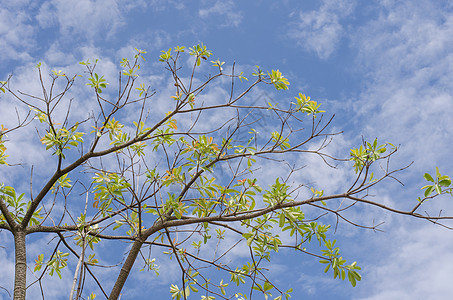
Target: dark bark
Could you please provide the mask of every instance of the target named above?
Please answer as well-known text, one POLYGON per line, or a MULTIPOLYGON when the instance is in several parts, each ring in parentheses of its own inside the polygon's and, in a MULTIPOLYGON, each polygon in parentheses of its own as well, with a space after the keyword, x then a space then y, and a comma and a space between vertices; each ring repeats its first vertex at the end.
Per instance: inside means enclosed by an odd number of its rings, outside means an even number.
POLYGON ((25 239, 26 235, 25 230, 19 229, 14 231, 15 251, 15 271, 14 294, 14 300, 25 300, 26 292, 26 274, 27 270, 26 259, 26 248, 25 239))
POLYGON ((128 277, 134 263, 135 262, 140 250, 144 242, 140 239, 136 239, 133 244, 131 249, 125 262, 122 267, 117 279, 108 299, 111 300, 116 300, 119 296, 122 289, 128 277))

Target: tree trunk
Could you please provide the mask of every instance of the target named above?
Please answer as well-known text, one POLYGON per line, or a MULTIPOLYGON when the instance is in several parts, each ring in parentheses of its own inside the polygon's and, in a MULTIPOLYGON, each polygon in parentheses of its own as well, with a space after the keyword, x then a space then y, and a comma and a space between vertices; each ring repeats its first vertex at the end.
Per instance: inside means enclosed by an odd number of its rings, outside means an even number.
POLYGON ((26 294, 26 274, 27 270, 26 259, 26 246, 25 239, 26 235, 24 230, 18 227, 16 232, 15 230, 13 234, 14 235, 15 249, 15 272, 14 295, 14 300, 25 300, 26 294))
POLYGON ((125 262, 122 267, 114 286, 110 294, 108 299, 111 300, 117 300, 126 280, 127 279, 140 250, 142 245, 143 245, 143 241, 140 239, 136 239, 133 244, 128 256, 125 262))

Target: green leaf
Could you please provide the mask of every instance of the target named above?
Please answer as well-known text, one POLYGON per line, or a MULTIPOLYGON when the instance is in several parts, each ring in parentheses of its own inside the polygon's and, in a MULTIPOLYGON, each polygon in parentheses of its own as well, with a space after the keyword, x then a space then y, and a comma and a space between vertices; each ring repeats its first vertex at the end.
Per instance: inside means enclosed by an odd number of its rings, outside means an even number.
POLYGON ((432 193, 434 189, 434 185, 430 186, 426 189, 426 190, 424 194, 425 197, 427 197, 432 193))
POLYGON ((198 292, 198 289, 193 285, 189 285, 190 289, 194 292, 198 292))
POLYGON ((352 286, 355 287, 356 285, 356 278, 354 277, 352 272, 348 272, 348 278, 352 286))
POLYGON ((424 178, 428 181, 434 182, 434 180, 430 174, 426 173, 424 174, 424 178))
POLYGON ((436 192, 440 195, 442 191, 441 190, 440 186, 437 184, 433 185, 435 186, 436 192))
POLYGON ((451 179, 445 179, 438 182, 439 186, 447 187, 451 185, 451 179))
POLYGON ((283 227, 285 224, 285 216, 283 212, 282 212, 279 217, 279 227, 283 227))
POLYGON ((271 81, 271 82, 277 90, 287 90, 290 83, 289 82, 287 78, 285 78, 279 70, 272 70, 272 71, 270 74, 268 71, 268 75, 271 81))

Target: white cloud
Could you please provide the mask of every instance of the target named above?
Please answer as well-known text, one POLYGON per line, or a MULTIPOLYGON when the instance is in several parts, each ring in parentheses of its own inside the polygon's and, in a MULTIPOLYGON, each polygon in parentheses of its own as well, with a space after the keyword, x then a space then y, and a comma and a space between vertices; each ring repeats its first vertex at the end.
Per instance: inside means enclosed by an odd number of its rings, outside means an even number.
POLYGON ((52 66, 56 65, 65 66, 71 64, 73 64, 77 62, 73 54, 72 53, 68 53, 61 50, 62 49, 59 42, 57 41, 53 43, 52 43, 48 49, 45 53, 45 62, 50 65, 52 66))
MULTIPOLYGON (((45 155, 44 147, 36 147, 39 142, 39 138, 34 130, 19 130, 8 133, 8 139, 5 145, 7 147, 8 163, 13 165, 23 163, 31 165, 35 163, 43 162, 45 155)), ((34 64, 27 64, 26 66, 16 69, 15 75, 10 79, 10 88, 22 99, 34 105, 42 106, 42 102, 22 95, 18 90, 25 93, 35 95, 42 95, 42 91, 39 82, 39 76, 34 64)), ((10 129, 14 128, 24 121, 29 111, 28 107, 12 96, 7 94, 1 94, 2 107, 0 114, 1 124, 10 129)), ((8 180, 14 180, 14 174, 24 171, 17 167, 13 167, 8 169, 2 168, 0 174, 5 173, 2 177, 8 180)), ((43 73, 49 72, 46 66, 43 66, 43 73)), ((42 168, 34 171, 41 175, 42 168)), ((47 83, 47 77, 43 80, 47 83)), ((34 125, 30 123, 29 127, 34 125)), ((32 119, 29 116, 28 120, 32 119)))
POLYGON ((0 233, 0 263, 2 267, 2 272, 0 272, 0 286, 3 287, 0 291, 0 299, 11 299, 11 297, 6 298, 6 295, 13 295, 13 290, 14 282, 11 274, 14 274, 14 257, 10 251, 8 251, 13 245, 11 242, 11 236, 8 232, 4 231, 0 233))
POLYGON ((225 1, 213 1, 205 1, 204 7, 208 7, 199 10, 198 15, 203 19, 207 19, 216 20, 218 21, 214 22, 223 27, 227 27, 231 26, 234 27, 238 27, 242 21, 243 13, 238 9, 233 1, 229 0, 225 1))
POLYGON ((118 3, 124 10, 128 11, 134 9, 146 9, 146 8, 149 3, 149 1, 145 0, 122 0, 118 3))
MULTIPOLYGON (((149 53, 156 50, 167 50, 172 40, 170 33, 166 31, 162 30, 145 30, 144 32, 133 36, 130 40, 126 42, 124 46, 118 50, 116 54, 116 58, 120 60, 123 58, 129 58, 136 54, 135 48, 145 50, 149 53)), ((146 59, 151 56, 149 54, 145 54, 146 59)), ((146 63, 149 64, 149 62, 146 63)), ((162 66, 162 64, 159 65, 162 66)))
MULTIPOLYGON (((9 185, 16 181, 18 183, 14 185, 18 192, 29 191, 30 167, 34 165, 33 174, 33 187, 37 188, 41 184, 40 180, 49 176, 56 166, 56 162, 51 155, 51 150, 46 151, 39 139, 45 134, 45 126, 35 120, 24 129, 19 129, 8 133, 8 141, 4 144, 7 148, 8 163, 17 166, 0 169, 0 177, 4 179, 4 184, 9 185), (27 180, 23 180, 24 175, 26 176, 27 180), (39 128, 39 135, 36 133, 39 128), (18 180, 19 176, 22 180, 18 180)), ((75 83, 52 113, 54 122, 61 124, 66 116, 69 103, 68 99, 73 99, 71 106, 71 112, 68 122, 85 120, 90 112, 96 111, 97 103, 93 97, 92 91, 86 85, 87 79, 85 73, 83 78, 76 77, 75 83)), ((15 69, 14 75, 10 81, 10 88, 26 102, 45 110, 45 105, 43 101, 21 94, 21 92, 38 97, 42 97, 43 93, 37 69, 35 63, 30 63, 15 69)), ((16 99, 11 94, 1 94, 0 124, 10 129, 15 128, 18 124, 18 118, 22 121, 29 112, 27 105, 16 99)), ((56 67, 57 70, 61 69, 70 77, 84 72, 83 66, 79 65, 72 55, 64 56, 58 49, 58 43, 54 43, 46 55, 52 64, 63 64, 56 67)), ((97 72, 105 77, 113 84, 117 82, 118 67, 110 60, 102 57, 97 66, 97 72)), ((49 75, 55 67, 42 63, 41 68, 43 81, 49 95, 50 91, 51 79, 49 75)), ((78 49, 84 59, 99 57, 97 48, 87 46, 78 49)), ((55 83, 52 94, 63 91, 64 79, 58 79, 55 83)), ((87 132, 92 131, 88 124, 82 124, 83 130, 87 132)), ((29 120, 33 118, 34 111, 30 113, 29 120)), ((86 135, 84 139, 90 139, 86 135)))
POLYGON ((119 27, 125 24, 121 10, 116 1, 113 0, 103 1, 83 0, 75 2, 71 2, 62 0, 54 0, 50 2, 46 2, 42 5, 36 18, 41 27, 46 28, 58 25, 62 36, 66 40, 73 40, 75 36, 81 36, 90 40, 101 37, 109 37, 113 35, 119 27))
POLYGON ((383 244, 392 245, 392 251, 389 257, 385 257, 385 260, 375 259, 375 263, 365 266, 369 271, 369 277, 361 288, 366 296, 360 299, 366 300, 395 299, 442 299, 453 293, 453 287, 450 279, 453 272, 453 265, 449 262, 453 261, 453 254, 451 250, 453 243, 451 239, 445 237, 445 229, 432 225, 430 226, 421 226, 414 230, 414 225, 410 228, 401 227, 392 235, 381 236, 380 240, 383 244))
MULTIPOLYGON (((416 203, 415 199, 423 172, 432 172, 435 166, 439 164, 442 173, 453 174, 453 165, 451 159, 451 149, 442 145, 453 145, 453 138, 451 134, 453 105, 453 87, 450 82, 453 75, 453 56, 451 52, 453 45, 453 15, 430 1, 407 2, 387 1, 379 7, 381 13, 375 19, 368 22, 351 37, 354 46, 359 53, 357 62, 366 79, 366 85, 359 99, 354 100, 353 105, 360 118, 357 122, 357 126, 364 126, 358 133, 370 138, 377 136, 383 141, 389 141, 403 145, 397 158, 398 162, 416 162, 404 176, 408 185, 404 190, 391 190, 378 194, 390 196, 395 206, 408 208, 416 203)), ((444 236, 451 233, 444 229, 427 223, 418 223, 414 227, 414 222, 406 219, 395 221, 395 217, 390 225, 386 223, 384 228, 387 232, 379 238, 373 253, 368 254, 368 263, 364 268, 364 278, 361 289, 365 299, 441 299, 452 293, 452 287, 448 280, 453 270, 447 262, 452 260, 451 253, 452 242, 444 236)), ((443 202, 427 202, 435 208, 445 204, 444 208, 448 210, 449 206, 443 202)))
POLYGON ((29 52, 36 44, 35 30, 31 23, 31 18, 27 13, 23 11, 27 4, 24 0, 13 5, 0 7, 0 40, 2 41, 0 44, 0 61, 11 60, 30 61, 31 57, 29 52))
POLYGON ((324 274, 316 275, 303 273, 301 272, 296 282, 301 285, 306 294, 311 295, 320 294, 317 290, 320 286, 324 288, 332 288, 335 284, 335 282, 329 277, 324 274))
MULTIPOLYGON (((186 8, 185 4, 186 2, 179 0, 141 0, 140 3, 143 3, 143 6, 147 6, 152 8, 153 10, 158 11, 164 10, 168 8, 173 9, 181 10, 186 8)), ((135 5, 136 7, 136 0, 127 0, 126 2, 126 6, 129 7, 135 5)))
POLYGON ((453 136, 448 134, 453 126, 451 115, 453 108, 453 87, 450 82, 453 75, 453 56, 450 51, 453 46, 453 15, 445 14, 442 9, 431 5, 426 1, 412 5, 407 3, 392 6, 376 20, 369 23, 360 30, 355 39, 355 45, 359 51, 360 62, 370 80, 367 88, 355 104, 356 111, 367 119, 366 132, 380 135, 386 139, 396 143, 401 143, 408 161, 416 160, 416 167, 427 168, 442 161, 447 163, 447 168, 452 169, 453 165, 443 159, 450 154, 449 149, 436 147, 434 145, 453 144, 453 136), (370 111, 378 111, 371 115, 370 111))
POLYGON ((343 0, 339 1, 333 0, 324 0, 319 10, 309 11, 310 12, 301 11, 298 16, 298 20, 295 25, 295 28, 290 28, 289 37, 296 40, 298 45, 308 51, 316 53, 321 59, 328 59, 336 49, 344 33, 344 29, 341 21, 352 13, 354 8, 354 2, 351 0, 343 0))

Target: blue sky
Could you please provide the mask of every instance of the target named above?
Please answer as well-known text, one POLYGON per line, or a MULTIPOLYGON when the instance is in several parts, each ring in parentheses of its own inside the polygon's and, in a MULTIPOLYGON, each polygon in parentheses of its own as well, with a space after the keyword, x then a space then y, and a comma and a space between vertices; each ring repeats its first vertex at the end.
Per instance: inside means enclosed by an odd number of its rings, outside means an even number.
MULTIPOLYGON (((131 56, 134 48, 146 49, 149 67, 144 71, 158 95, 169 96, 168 79, 157 61, 160 50, 179 45, 190 46, 202 42, 214 52, 212 58, 235 64, 247 73, 255 64, 265 69, 278 69, 289 78, 291 96, 303 92, 322 103, 328 115, 336 113, 333 128, 346 132, 334 140, 330 152, 347 154, 348 149, 359 144, 362 136, 370 140, 376 138, 402 146, 393 161, 397 167, 413 161, 413 165, 398 177, 406 184, 403 188, 396 184, 382 185, 373 191, 384 203, 407 209, 421 193, 419 189, 424 184, 422 176, 439 166, 442 173, 453 175, 453 162, 451 148, 453 144, 453 1, 413 1, 366 1, 344 0, 297 1, 146 1, 134 0, 116 1, 64 0, 42 1, 2 1, 0 8, 0 77, 5 78, 12 73, 17 87, 39 92, 35 64, 42 61, 46 68, 80 71, 79 61, 98 57, 102 62, 101 67, 107 77, 115 78, 116 67, 122 57, 131 56)), ((358 261, 362 268, 363 280, 353 289, 348 283, 332 279, 317 262, 308 257, 285 254, 273 261, 270 271, 283 288, 294 287, 293 299, 444 299, 453 293, 451 278, 453 271, 452 232, 429 223, 362 207, 350 213, 351 218, 365 222, 385 221, 382 234, 343 225, 335 235, 345 257, 358 261)), ((170 299, 168 286, 180 278, 173 273, 176 268, 161 266, 161 277, 156 278, 149 274, 135 274, 129 278, 124 299, 134 296, 144 298, 149 292, 134 288, 144 283, 161 299, 170 299)), ((314 158, 308 160, 307 178, 333 192, 346 183, 344 171, 327 168, 314 158)), ((34 146, 26 140, 10 144, 11 158, 24 163, 24 170, 12 171, 11 179, 19 180, 20 176, 28 176, 30 165, 45 162, 43 153, 24 150, 34 146)), ((2 231, 0 240, 0 263, 4 268, 0 275, 0 285, 11 291, 13 266, 10 236, 2 231)), ((65 279, 49 279, 55 287, 49 290, 46 299, 66 299, 72 275, 69 270, 65 279)), ((16 120, 10 110, 17 104, 1 96, 0 123, 7 124, 16 120)), ((432 213, 443 207, 444 212, 453 212, 452 199, 442 199, 429 206, 432 213)), ((50 239, 43 241, 33 239, 29 252, 30 265, 34 256, 50 239)), ((279 101, 277 94, 265 93, 266 97, 279 101)), ((6 180, 7 173, 0 169, 0 181, 6 180)), ((83 116, 84 106, 75 106, 83 116)), ((29 299, 39 290, 31 289, 29 299)), ((0 290, 0 297, 9 298, 0 290)), ((115 274, 100 270, 108 276, 115 274)))

